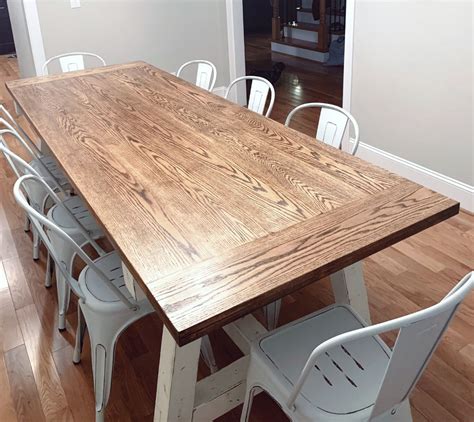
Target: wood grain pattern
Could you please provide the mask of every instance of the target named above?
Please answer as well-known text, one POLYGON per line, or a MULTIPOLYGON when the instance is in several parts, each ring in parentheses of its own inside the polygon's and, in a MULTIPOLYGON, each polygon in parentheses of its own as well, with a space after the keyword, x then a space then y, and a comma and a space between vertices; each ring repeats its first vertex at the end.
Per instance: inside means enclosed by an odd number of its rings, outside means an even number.
POLYGON ((38 391, 34 382, 34 378, 32 370, 25 347, 23 345, 11 350, 5 354, 5 363, 7 370, 11 392, 16 414, 16 419, 23 421, 46 421, 45 416, 42 409, 38 391))
POLYGON ((77 73, 9 82, 7 87, 41 137, 46 142, 77 190, 84 198, 134 276, 142 286, 177 342, 181 345, 306 284, 367 256, 457 213, 459 207, 457 203, 352 156, 316 142, 309 137, 226 101, 147 64, 140 62, 77 73))
POLYGON ((34 305, 30 305, 16 311, 23 336, 29 360, 37 387, 42 407, 46 420, 72 420, 72 415, 54 363, 52 354, 49 347, 51 339, 43 329, 34 305))
MULTIPOLYGON (((0 292, 0 354, 23 344, 23 340, 21 332, 9 290, 8 287, 5 289, 1 289, 0 292)), ((2 271, 2 265, 0 261, 0 274, 2 271)))

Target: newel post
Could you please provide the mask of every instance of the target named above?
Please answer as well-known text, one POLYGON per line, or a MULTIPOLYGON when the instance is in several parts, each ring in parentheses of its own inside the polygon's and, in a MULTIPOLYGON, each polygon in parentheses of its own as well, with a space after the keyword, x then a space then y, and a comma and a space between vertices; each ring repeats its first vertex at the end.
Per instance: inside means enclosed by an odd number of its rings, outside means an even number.
POLYGON ((273 40, 277 41, 281 39, 281 29, 280 8, 280 0, 273 0, 272 3, 273 8, 272 21, 272 40, 273 40))
POLYGON ((327 24, 326 13, 326 0, 320 0, 320 22, 318 32, 318 48, 325 51, 329 45, 329 29, 327 24))

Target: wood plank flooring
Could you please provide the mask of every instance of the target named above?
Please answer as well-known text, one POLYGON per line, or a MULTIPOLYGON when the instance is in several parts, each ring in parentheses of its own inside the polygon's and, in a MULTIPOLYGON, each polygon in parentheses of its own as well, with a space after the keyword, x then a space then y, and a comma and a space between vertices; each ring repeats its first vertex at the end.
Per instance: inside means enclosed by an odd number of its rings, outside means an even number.
MULTIPOLYGON (((14 203, 11 193, 14 178, 2 157, 0 166, 0 421, 94 421, 94 405, 89 344, 86 340, 82 362, 78 366, 72 363, 76 310, 74 300, 69 312, 67 331, 60 333, 56 326, 56 291, 43 286, 45 263, 44 251, 39 262, 31 260, 31 238, 22 229, 22 214, 14 203)), ((474 217, 461 211, 459 215, 366 259, 364 269, 373 321, 380 322, 427 306, 438 300, 466 273, 474 267, 474 217)), ((474 297, 470 295, 460 310, 412 396, 412 408, 415 421, 457 421, 470 422, 474 419, 474 297)), ((111 397, 106 416, 108 421, 152 421, 162 326, 157 315, 150 315, 129 328, 118 341, 111 397)), ((278 85, 274 117, 281 122, 289 109, 303 101, 327 99, 336 104, 340 103, 340 92, 336 89, 338 76, 324 73, 335 71, 322 68, 314 78, 315 88, 310 88, 314 64, 290 58, 293 64, 289 65, 278 85), (297 76, 305 84, 298 95, 292 82, 297 76)), ((284 299, 280 323, 285 323, 331 303, 333 299, 328 280, 321 280, 284 299)), ((251 420, 261 422, 287 420, 268 396, 261 395, 256 398, 251 420)), ((239 357, 240 353, 224 333, 219 331, 210 335, 215 348, 218 365, 223 366, 239 357)), ((12 109, 12 103, 4 88, 4 81, 17 78, 18 72, 16 60, 0 56, 0 101, 12 109)), ((310 134, 315 132, 314 116, 306 116, 294 126, 310 134)), ((241 407, 220 418, 220 422, 238 422, 241 407)), ((201 361, 199 376, 205 376, 208 371, 201 361)), ((393 342, 393 335, 386 339, 393 342)))

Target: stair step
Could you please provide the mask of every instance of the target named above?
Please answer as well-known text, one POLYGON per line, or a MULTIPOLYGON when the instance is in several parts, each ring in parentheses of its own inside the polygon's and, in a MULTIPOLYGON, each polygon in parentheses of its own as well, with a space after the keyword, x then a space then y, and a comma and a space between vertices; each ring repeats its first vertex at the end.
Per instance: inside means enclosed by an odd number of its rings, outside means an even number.
MULTIPOLYGON (((296 10, 299 12, 304 13, 311 13, 312 15, 312 9, 310 8, 300 7, 302 8, 296 10)), ((332 14, 334 16, 345 16, 345 10, 343 11, 339 11, 333 11, 332 14)), ((329 8, 327 13, 329 14, 329 8)))
POLYGON ((310 42, 297 39, 286 38, 278 41, 272 41, 271 46, 273 52, 279 53, 302 58, 319 62, 325 62, 329 59, 329 54, 327 50, 323 50, 318 48, 317 44, 310 42))
POLYGON ((286 24, 285 27, 314 32, 318 32, 319 28, 319 24, 308 23, 302 22, 298 22, 296 26, 286 24))
POLYGON ((322 52, 326 52, 329 50, 327 49, 317 47, 319 46, 315 43, 306 41, 298 39, 286 37, 280 40, 273 40, 272 42, 274 43, 293 46, 296 47, 314 51, 322 52))

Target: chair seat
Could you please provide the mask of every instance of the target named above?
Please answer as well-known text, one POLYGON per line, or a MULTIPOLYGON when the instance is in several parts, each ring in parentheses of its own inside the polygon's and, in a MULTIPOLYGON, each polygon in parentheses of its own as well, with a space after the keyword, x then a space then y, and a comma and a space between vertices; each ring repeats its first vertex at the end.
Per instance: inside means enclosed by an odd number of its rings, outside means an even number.
POLYGON ((42 175, 48 179, 48 174, 45 173, 43 166, 47 168, 59 184, 64 190, 70 190, 71 188, 69 181, 62 170, 60 168, 55 159, 49 155, 44 155, 38 159, 34 159, 29 163, 38 173, 42 175))
MULTIPOLYGON (((81 272, 79 278, 79 284, 87 302, 91 304, 95 303, 100 305, 105 303, 114 304, 117 306, 126 307, 117 296, 91 268, 85 267, 81 272)), ((127 299, 134 300, 125 283, 122 267, 122 262, 119 256, 116 252, 111 252, 93 261, 97 266, 122 293, 127 299)), ((139 289, 138 285, 135 285, 135 290, 139 289)))
MULTIPOLYGON (((361 412, 368 415, 373 404, 391 355, 391 349, 378 337, 371 337, 337 347, 319 358, 302 389, 295 406, 313 421, 312 416, 316 414, 323 418, 337 418, 337 416, 354 417, 361 412)), ((284 395, 288 397, 311 352, 320 344, 328 339, 343 333, 366 326, 350 307, 335 305, 327 308, 271 332, 258 340, 252 347, 252 357, 260 360, 259 365, 263 365, 269 373, 277 374, 284 395)))
MULTIPOLYGON (((96 221, 91 214, 80 197, 76 196, 71 196, 62 202, 90 235, 93 238, 99 238, 104 236, 96 221)), ((67 232, 69 229, 76 228, 77 226, 69 214, 60 206, 56 205, 48 212, 48 218, 61 228, 67 232)))

